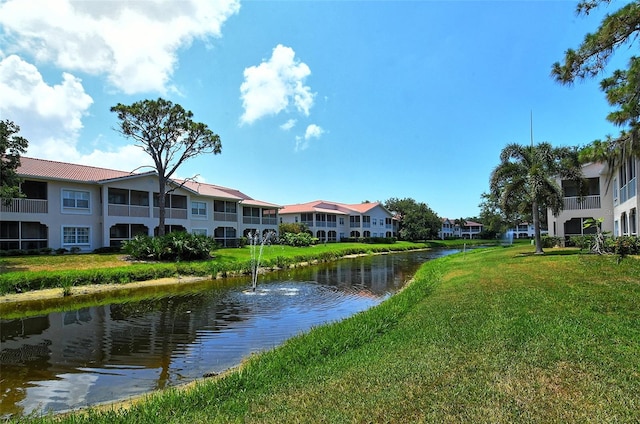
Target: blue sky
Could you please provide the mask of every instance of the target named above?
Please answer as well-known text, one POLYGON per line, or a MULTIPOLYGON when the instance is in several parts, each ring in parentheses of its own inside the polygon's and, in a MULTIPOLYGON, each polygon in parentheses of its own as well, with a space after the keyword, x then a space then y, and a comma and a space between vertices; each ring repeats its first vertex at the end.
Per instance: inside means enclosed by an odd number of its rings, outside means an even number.
MULTIPOLYGON (((610 109, 595 79, 568 87, 557 84, 550 76, 551 63, 562 59, 565 49, 577 46, 587 32, 594 31, 604 15, 622 6, 619 1, 587 17, 575 16, 576 2, 570 1, 161 1, 43 1, 0 0, 0 119, 13 119, 30 142, 28 156, 127 170, 151 163, 146 154, 115 132, 116 116, 108 110, 115 104, 162 97, 182 105, 222 137, 222 155, 195 158, 181 167, 179 177, 198 175, 201 180, 238 189, 257 199, 284 205, 322 199, 347 203, 409 197, 428 204, 439 216, 454 218, 478 215, 481 193, 488 191, 489 174, 498 163, 499 152, 508 142, 529 143, 532 114, 534 140, 560 145, 581 145, 619 131, 604 119, 610 109)), ((617 56, 607 69, 623 66, 627 57, 617 56)))

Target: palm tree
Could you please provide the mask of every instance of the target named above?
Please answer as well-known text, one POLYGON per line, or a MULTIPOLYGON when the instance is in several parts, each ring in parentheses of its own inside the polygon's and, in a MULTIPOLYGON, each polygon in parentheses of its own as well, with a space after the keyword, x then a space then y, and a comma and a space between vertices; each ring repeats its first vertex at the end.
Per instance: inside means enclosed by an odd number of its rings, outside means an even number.
POLYGON ((556 215, 563 209, 563 194, 561 186, 556 182, 556 178, 575 181, 579 187, 583 188, 583 177, 577 149, 567 147, 555 148, 546 142, 535 145, 523 146, 515 143, 507 145, 500 153, 500 163, 492 172, 490 182, 491 193, 499 199, 501 207, 507 216, 517 213, 524 213, 526 209, 531 210, 534 227, 536 254, 543 254, 540 232, 540 209, 550 208, 556 215))

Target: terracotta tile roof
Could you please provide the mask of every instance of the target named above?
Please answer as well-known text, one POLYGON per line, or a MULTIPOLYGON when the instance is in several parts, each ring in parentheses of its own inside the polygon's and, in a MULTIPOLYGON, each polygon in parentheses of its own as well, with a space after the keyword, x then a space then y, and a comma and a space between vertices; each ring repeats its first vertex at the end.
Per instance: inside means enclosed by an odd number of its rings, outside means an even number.
POLYGON ((368 211, 379 205, 380 202, 355 204, 345 204, 320 200, 300 204, 286 205, 280 210, 280 214, 303 213, 317 212, 318 213, 328 213, 346 215, 350 212, 363 213, 368 211))
POLYGON ((256 206, 272 207, 279 208, 279 205, 263 201, 257 200, 236 189, 224 187, 216 185, 194 181, 175 180, 181 185, 184 181, 184 186, 196 193, 206 196, 235 200, 247 205, 256 206))
MULTIPOLYGON (((32 158, 22 156, 20 166, 16 172, 23 177, 28 177, 96 183, 105 182, 111 180, 155 174, 155 172, 133 173, 129 172, 75 164, 32 158)), ((184 183, 184 188, 205 196, 232 200, 255 206, 278 207, 278 205, 256 200, 238 190, 205 183, 181 180, 172 180, 178 184, 184 183)))
POLYGON ((93 182, 130 176, 135 174, 128 172, 75 164, 26 157, 22 156, 20 166, 17 170, 18 174, 23 177, 36 177, 63 180, 89 182, 93 182))
POLYGON ((226 199, 234 200, 238 201, 243 199, 242 197, 233 195, 226 191, 222 190, 218 187, 210 184, 194 181, 174 180, 179 184, 185 183, 183 186, 196 193, 206 196, 216 197, 226 199))

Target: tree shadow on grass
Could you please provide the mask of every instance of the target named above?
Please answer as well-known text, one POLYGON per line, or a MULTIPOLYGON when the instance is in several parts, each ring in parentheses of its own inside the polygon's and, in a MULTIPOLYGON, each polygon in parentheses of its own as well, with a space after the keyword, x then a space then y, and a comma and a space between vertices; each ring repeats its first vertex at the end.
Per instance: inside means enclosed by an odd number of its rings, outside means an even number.
POLYGON ((550 256, 560 256, 583 255, 589 255, 590 252, 576 248, 553 248, 549 249, 545 249, 543 254, 538 254, 535 252, 526 252, 517 254, 516 257, 541 256, 541 257, 550 256))

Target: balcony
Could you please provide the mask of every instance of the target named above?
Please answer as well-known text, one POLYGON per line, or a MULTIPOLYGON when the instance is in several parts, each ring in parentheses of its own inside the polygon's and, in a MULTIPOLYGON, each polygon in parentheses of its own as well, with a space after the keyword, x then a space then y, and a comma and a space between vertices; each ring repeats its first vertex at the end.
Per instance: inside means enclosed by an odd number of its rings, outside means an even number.
POLYGON ((627 184, 620 188, 620 203, 623 203, 628 200, 632 198, 637 195, 636 184, 636 179, 634 176, 634 178, 630 180, 627 184))
POLYGON ((150 217, 150 207, 148 206, 129 205, 117 204, 108 204, 108 216, 117 216, 140 217, 150 217))
POLYGON ((214 210, 214 221, 231 222, 237 222, 237 213, 223 212, 215 212, 214 210))
POLYGON ((259 225, 260 223, 260 217, 243 216, 243 224, 252 224, 259 225))
POLYGON ((273 217, 274 218, 268 217, 263 217, 262 220, 263 225, 277 225, 277 218, 273 217))
MULTIPOLYGON (((165 218, 168 219, 187 219, 187 209, 167 208, 165 208, 165 218)), ((159 216, 159 208, 154 208, 154 212, 153 210, 154 218, 158 218, 159 216)))
POLYGON ((570 197, 563 198, 564 210, 573 210, 596 209, 601 209, 601 200, 600 195, 589 195, 591 196, 576 197, 578 196, 570 197))
POLYGON ((14 198, 11 204, 7 206, 0 202, 0 212, 7 213, 39 213, 44 214, 48 213, 48 200, 32 199, 14 198))

